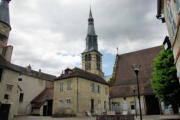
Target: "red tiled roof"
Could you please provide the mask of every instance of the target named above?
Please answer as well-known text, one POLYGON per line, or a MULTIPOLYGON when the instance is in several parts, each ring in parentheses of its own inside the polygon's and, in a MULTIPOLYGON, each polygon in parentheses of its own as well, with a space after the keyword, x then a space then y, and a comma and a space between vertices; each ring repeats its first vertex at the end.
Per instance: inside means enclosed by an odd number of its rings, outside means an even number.
POLYGON ((45 102, 49 100, 53 100, 53 88, 48 88, 46 89, 40 93, 37 97, 36 97, 30 102, 32 103, 34 108, 40 108, 42 104, 43 106, 44 102, 45 102))
POLYGON ((115 82, 113 87, 112 88, 110 93, 111 97, 116 97, 131 96, 134 94, 133 91, 132 86, 136 86, 136 76, 131 66, 134 64, 140 64, 141 66, 139 73, 140 91, 143 94, 153 94, 153 91, 150 82, 150 78, 152 77, 153 67, 153 61, 160 51, 162 49, 161 46, 157 46, 159 47, 155 47, 138 51, 124 54, 120 55, 118 55, 116 68, 115 75, 115 82))

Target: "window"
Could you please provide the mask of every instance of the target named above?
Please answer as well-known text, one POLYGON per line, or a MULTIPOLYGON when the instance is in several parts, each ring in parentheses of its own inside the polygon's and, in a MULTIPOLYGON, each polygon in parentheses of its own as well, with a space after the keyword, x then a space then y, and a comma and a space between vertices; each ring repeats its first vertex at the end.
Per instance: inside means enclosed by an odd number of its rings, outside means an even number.
POLYGON ((102 109, 101 108, 101 100, 98 100, 98 110, 102 109))
POLYGON ((3 98, 8 100, 9 98, 9 96, 10 95, 6 94, 3 96, 5 97, 3 98))
POLYGON ((97 92, 100 93, 100 86, 98 84, 97 88, 97 92))
POLYGON ((123 110, 126 111, 128 110, 128 105, 126 101, 124 101, 123 104, 123 110))
POLYGON ((100 70, 100 56, 98 55, 96 55, 96 65, 98 70, 100 70))
POLYGON ((0 69, 0 83, 2 78, 3 69, 0 69))
POLYGON ((66 108, 70 109, 68 108, 70 108, 70 103, 71 103, 70 99, 67 99, 66 102, 66 108))
POLYGON ((13 86, 14 85, 7 84, 7 89, 8 91, 12 90, 13 86))
POLYGON ((91 61, 91 54, 88 54, 88 61, 91 61))
POLYGON ((85 67, 86 70, 91 70, 91 63, 90 62, 86 62, 85 67))
POLYGON ((18 77, 18 81, 22 81, 22 77, 21 72, 18 77))
POLYGON ((19 100, 19 102, 23 102, 23 100, 24 94, 22 93, 20 93, 19 100))
POLYGON ((95 86, 93 82, 91 85, 91 91, 94 92, 95 92, 95 86))
POLYGON ((63 82, 60 82, 60 92, 63 92, 63 82))
POLYGON ((85 61, 88 61, 88 57, 89 56, 85 55, 85 61))
POLYGON ((59 100, 58 108, 59 106, 60 110, 63 106, 63 100, 59 100))
POLYGON ((71 81, 67 81, 67 90, 71 90, 71 81))
POLYGON ((106 96, 108 93, 108 88, 106 86, 105 91, 106 96))
POLYGON ((174 1, 176 5, 176 9, 178 14, 180 13, 180 1, 178 0, 174 0, 174 1))
POLYGON ((119 114, 120 112, 120 102, 112 102, 112 110, 119 114))
POLYGON ((104 110, 108 109, 107 108, 106 104, 107 104, 105 100, 104 103, 104 110))
POLYGON ((133 101, 130 102, 131 108, 131 110, 134 110, 135 108, 135 102, 133 101))
POLYGON ((7 49, 8 48, 4 47, 2 52, 2 56, 5 56, 6 54, 7 49))
POLYGON ((171 9, 170 2, 168 0, 167 3, 168 15, 171 26, 172 31, 173 35, 174 37, 176 33, 176 24, 174 20, 173 14, 171 9))

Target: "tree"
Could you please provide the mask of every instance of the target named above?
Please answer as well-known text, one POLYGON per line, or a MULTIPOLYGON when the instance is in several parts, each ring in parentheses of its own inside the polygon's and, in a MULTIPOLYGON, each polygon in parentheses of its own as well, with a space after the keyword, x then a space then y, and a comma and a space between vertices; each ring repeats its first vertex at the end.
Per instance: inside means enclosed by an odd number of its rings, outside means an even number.
POLYGON ((113 72, 112 76, 108 82, 108 83, 111 87, 114 83, 115 81, 115 72, 113 72))
POLYGON ((159 100, 164 102, 166 105, 170 105, 171 104, 175 113, 178 110, 174 108, 177 108, 180 104, 180 87, 178 79, 176 73, 177 73, 175 64, 174 63, 174 59, 172 51, 170 49, 166 50, 162 49, 164 50, 161 50, 158 56, 154 59, 153 68, 154 69, 153 76, 151 80, 152 87, 154 91, 156 96, 159 100))

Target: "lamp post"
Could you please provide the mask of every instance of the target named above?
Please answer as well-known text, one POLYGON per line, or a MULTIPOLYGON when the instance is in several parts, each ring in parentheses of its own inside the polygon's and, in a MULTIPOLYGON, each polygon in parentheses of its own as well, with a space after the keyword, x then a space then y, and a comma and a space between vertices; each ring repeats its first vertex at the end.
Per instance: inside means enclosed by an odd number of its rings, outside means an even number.
POLYGON ((138 74, 141 66, 137 64, 133 64, 132 67, 136 75, 137 81, 138 95, 139 104, 140 114, 140 120, 142 120, 142 113, 141 108, 140 95, 139 87, 138 74))

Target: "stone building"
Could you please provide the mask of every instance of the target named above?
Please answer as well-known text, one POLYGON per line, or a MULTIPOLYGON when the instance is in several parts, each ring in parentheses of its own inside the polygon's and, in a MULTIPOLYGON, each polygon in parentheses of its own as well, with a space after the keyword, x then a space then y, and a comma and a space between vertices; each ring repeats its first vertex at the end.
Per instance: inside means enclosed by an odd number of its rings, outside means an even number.
MULTIPOLYGON (((10 45, 8 45, 8 41, 9 35, 11 29, 9 15, 9 4, 10 0, 1 0, 0 3, 0 92, 0 119, 5 120, 12 120, 15 115, 22 115, 31 114, 33 110, 33 108, 37 108, 38 104, 34 104, 33 98, 34 99, 45 91, 50 88, 53 89, 53 81, 56 77, 52 75, 47 74, 40 71, 36 71, 32 70, 30 65, 26 68, 11 63, 11 59, 13 47, 10 45)), ((39 109, 40 109, 44 110, 42 106, 46 106, 48 107, 49 106, 45 104, 50 100, 48 99, 44 99, 41 103, 39 109)))
POLYGON ((139 114, 139 105, 138 103, 137 92, 136 75, 133 70, 132 67, 133 64, 137 64, 141 65, 141 67, 139 73, 140 95, 142 110, 142 114, 148 114, 146 115, 155 114, 159 114, 160 112, 160 108, 159 101, 156 99, 150 83, 150 79, 152 78, 153 66, 152 68, 154 58, 156 57, 162 48, 159 46, 142 50, 128 53, 116 56, 116 61, 114 67, 115 78, 115 82, 113 86, 111 87, 110 92, 110 96, 111 110, 112 110, 119 114, 139 114))
POLYGON ((94 114, 102 114, 102 113, 107 111, 108 110, 109 98, 109 87, 107 83, 104 79, 104 75, 102 71, 102 54, 98 51, 97 36, 95 32, 94 25, 94 20, 92 16, 91 9, 90 12, 88 22, 88 31, 86 39, 86 48, 84 52, 82 54, 82 69, 78 68, 70 69, 66 69, 64 74, 63 74, 54 81, 54 93, 53 112, 54 116, 60 116, 58 115, 68 114, 80 116, 84 116, 91 113, 94 114))
POLYGON ((180 25, 180 1, 178 0, 157 0, 157 15, 156 17, 161 20, 162 20, 163 23, 166 22, 167 29, 169 34, 169 37, 165 37, 164 43, 166 48, 167 47, 168 47, 172 49, 174 56, 176 66, 177 70, 177 76, 179 79, 179 83, 180 81, 180 58, 179 60, 180 52, 180 29, 179 31, 180 25), (169 43, 171 44, 168 44, 169 43))

